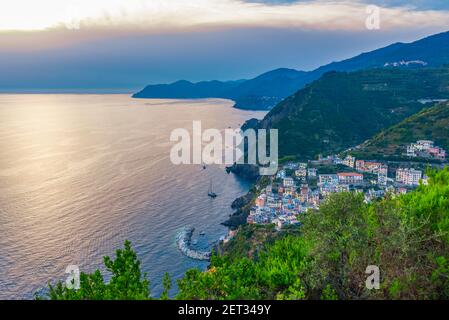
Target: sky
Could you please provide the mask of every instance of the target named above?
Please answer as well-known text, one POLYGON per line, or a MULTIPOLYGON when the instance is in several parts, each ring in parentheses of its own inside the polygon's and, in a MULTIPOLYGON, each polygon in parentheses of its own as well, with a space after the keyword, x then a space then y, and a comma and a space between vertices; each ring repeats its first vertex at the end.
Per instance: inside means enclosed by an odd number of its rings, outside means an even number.
POLYGON ((196 81, 217 79, 226 80, 249 78, 279 67, 310 70, 333 61, 340 60, 396 42, 409 42, 432 34, 449 30, 449 0, 343 0, 170 0, 0 0, 0 91, 89 90, 105 89, 134 90, 149 84, 172 82, 181 79, 196 81), (373 4, 379 8, 380 28, 373 30, 367 29, 366 20, 373 12, 373 4))

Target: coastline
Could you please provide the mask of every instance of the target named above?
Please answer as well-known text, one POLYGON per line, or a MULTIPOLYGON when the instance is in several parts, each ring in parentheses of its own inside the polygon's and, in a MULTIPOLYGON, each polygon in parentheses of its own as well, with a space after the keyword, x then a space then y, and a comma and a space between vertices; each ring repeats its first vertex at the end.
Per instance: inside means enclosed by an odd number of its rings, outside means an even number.
POLYGON ((157 106, 148 107, 145 101, 130 99, 128 95, 30 95, 0 96, 5 103, 2 114, 9 114, 17 104, 23 111, 17 119, 17 128, 5 135, 4 170, 22 172, 21 180, 5 179, 2 194, 4 212, 0 212, 0 218, 16 221, 8 231, 18 235, 22 232, 29 232, 28 236, 1 245, 1 251, 12 260, 1 260, 0 285, 0 297, 8 298, 33 299, 34 292, 49 282, 59 281, 68 265, 80 265, 83 272, 100 268, 104 255, 112 255, 125 239, 131 240, 142 262, 143 272, 147 272, 152 281, 151 290, 156 295, 161 294, 163 275, 167 272, 174 278, 181 278, 187 270, 194 268, 206 269, 208 261, 194 261, 180 254, 175 242, 176 233, 183 227, 191 225, 197 228, 192 239, 192 248, 207 251, 228 233, 228 229, 220 224, 234 212, 229 206, 236 198, 246 193, 251 186, 248 182, 226 174, 224 167, 212 166, 206 170, 193 166, 173 166, 167 161, 161 161, 170 151, 166 133, 177 127, 189 127, 198 116, 209 126, 219 128, 236 127, 249 117, 260 114, 233 109, 230 102, 211 100, 198 103, 179 101, 175 104, 167 100, 167 106, 156 100, 157 106), (44 126, 28 127, 25 122, 31 117, 42 123, 49 121, 54 139, 47 142, 33 139, 37 136, 45 136, 49 133, 44 126), (215 201, 205 197, 205 192, 211 178, 217 186, 220 195, 215 201), (14 145, 18 137, 29 137, 30 153, 24 154, 19 145, 14 145), (77 121, 68 121, 65 127, 53 126, 55 120, 65 121, 67 115, 78 115, 77 121), (84 240, 71 250, 66 250, 72 243, 66 239, 76 239, 81 235, 84 240), (50 170, 49 174, 36 174, 33 164, 50 170), (198 246, 194 245, 199 229, 207 231, 207 236, 199 238, 198 246), (25 262, 28 267, 39 271, 34 274, 26 273, 25 262), (34 161, 14 161, 26 156, 34 161), (72 197, 67 197, 67 186, 71 187, 72 197), (61 216, 71 223, 61 224, 61 216), (16 273, 7 273, 8 268, 15 268, 16 273), (13 220, 21 215, 27 219, 13 220), (43 143, 45 148, 33 147, 43 143), (48 234, 52 235, 53 241, 48 241, 48 234), (150 143, 158 148, 147 148, 150 143), (40 268, 47 264, 55 267, 40 268), (46 158, 47 152, 54 156, 46 158), (20 203, 29 203, 25 208, 20 203), (54 178, 49 184, 48 178, 54 178))

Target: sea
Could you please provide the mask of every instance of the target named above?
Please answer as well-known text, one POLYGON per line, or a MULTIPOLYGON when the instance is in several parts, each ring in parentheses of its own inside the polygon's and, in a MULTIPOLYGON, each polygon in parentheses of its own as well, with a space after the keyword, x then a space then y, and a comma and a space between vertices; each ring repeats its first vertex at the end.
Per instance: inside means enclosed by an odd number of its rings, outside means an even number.
POLYGON ((69 276, 65 272, 68 266, 77 266, 81 272, 92 272, 99 269, 109 278, 103 264, 103 256, 114 256, 115 250, 122 247, 125 240, 130 240, 141 262, 143 272, 148 274, 152 295, 157 298, 162 291, 162 278, 167 271, 174 281, 171 296, 177 293, 176 281, 190 268, 206 269, 209 262, 193 260, 183 255, 176 246, 176 235, 187 226, 196 228, 193 239, 196 249, 209 250, 228 230, 220 224, 233 212, 230 206, 234 199, 246 193, 250 185, 232 174, 227 174, 223 165, 174 165, 170 160, 170 151, 174 144, 169 138, 173 129, 184 128, 192 132, 192 121, 201 121, 203 129, 212 128, 223 130, 227 128, 238 128, 249 118, 263 118, 266 112, 235 110, 232 101, 219 99, 183 100, 149 100, 133 99, 126 94, 0 94, 0 299, 33 299, 35 294, 45 295, 47 284, 65 280, 69 276), (211 181, 218 196, 213 200, 207 195, 211 181))

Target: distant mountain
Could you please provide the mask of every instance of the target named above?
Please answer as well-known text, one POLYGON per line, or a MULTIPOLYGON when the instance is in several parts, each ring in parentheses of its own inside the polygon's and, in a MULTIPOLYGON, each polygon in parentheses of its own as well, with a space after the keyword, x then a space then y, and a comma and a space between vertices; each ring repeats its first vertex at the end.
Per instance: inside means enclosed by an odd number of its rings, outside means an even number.
POLYGON ((134 95, 133 98, 172 98, 176 99, 189 98, 222 98, 231 99, 236 102, 236 107, 244 109, 269 109, 278 103, 285 97, 293 93, 305 84, 304 79, 305 72, 298 71, 290 69, 278 69, 266 73, 250 80, 231 81, 227 82, 215 81, 210 81, 193 83, 183 80, 171 84, 157 85, 150 85, 134 95))
POLYGON ((449 102, 443 102, 429 108, 426 108, 420 112, 406 119, 400 123, 380 133, 360 146, 360 147, 354 154, 365 159, 380 159, 384 158, 393 159, 397 158, 401 159, 404 152, 406 152, 406 146, 419 140, 432 140, 439 146, 449 150, 449 102))
POLYGON ((278 103, 284 98, 292 94, 307 83, 306 78, 306 72, 298 71, 291 69, 286 69, 284 68, 271 71, 261 75, 251 80, 246 81, 228 92, 229 98, 233 99, 236 103, 235 107, 243 109, 270 109, 278 103))
POLYGON ((224 82, 218 81, 205 81, 196 83, 192 83, 186 80, 182 80, 170 84, 150 85, 141 91, 133 95, 134 98, 179 99, 211 98, 225 98, 227 92, 231 91, 240 85, 245 80, 224 82))
POLYGON ((186 81, 180 81, 166 85, 150 85, 132 97, 139 98, 223 98, 231 99, 236 102, 235 107, 243 109, 270 109, 285 98, 293 94, 307 84, 318 79, 325 73, 331 71, 354 71, 373 68, 411 68, 436 67, 449 64, 449 31, 422 39, 412 43, 398 43, 345 60, 328 64, 310 72, 306 72, 289 69, 279 69, 268 72, 250 80, 224 82, 216 81, 193 83, 186 81))
POLYGON ((389 46, 366 53, 364 53, 352 58, 338 62, 334 62, 330 64, 321 67, 311 72, 319 75, 329 71, 354 71, 364 69, 384 67, 413 67, 417 68, 424 67, 438 67, 449 63, 449 32, 444 32, 410 43, 396 43, 389 46))
POLYGON ((311 159, 322 153, 339 152, 362 143, 376 134, 402 121, 426 107, 420 99, 449 99, 449 67, 432 69, 386 69, 380 68, 349 73, 343 72, 328 72, 322 77, 283 101, 270 111, 262 121, 256 122, 252 121, 247 123, 247 127, 260 128, 273 128, 279 130, 279 147, 280 157, 292 155, 302 159, 311 159))

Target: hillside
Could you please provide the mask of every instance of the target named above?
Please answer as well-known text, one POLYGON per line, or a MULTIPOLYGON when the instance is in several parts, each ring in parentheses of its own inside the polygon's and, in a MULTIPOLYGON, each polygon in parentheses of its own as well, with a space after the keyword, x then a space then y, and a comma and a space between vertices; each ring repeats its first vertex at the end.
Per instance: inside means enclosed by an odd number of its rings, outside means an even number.
POLYGON ((359 157, 368 158, 402 158, 402 154, 406 151, 406 145, 421 140, 433 140, 439 146, 449 151, 449 103, 445 102, 429 108, 427 108, 416 114, 406 119, 399 124, 388 129, 380 133, 362 145, 361 149, 357 150, 355 154, 359 157))
POLYGON ((226 92, 235 88, 244 81, 231 81, 227 82, 215 81, 206 81, 195 83, 183 80, 170 84, 150 85, 141 91, 133 95, 134 98, 143 98, 166 99, 185 99, 208 98, 226 98, 226 92))
MULTIPOLYGON (((367 203, 361 193, 336 193, 329 197, 319 210, 300 216, 301 228, 289 227, 277 232, 273 225, 247 225, 240 228, 235 237, 227 243, 220 244, 217 254, 213 255, 208 269, 204 272, 197 268, 188 270, 182 278, 177 280, 179 291, 175 298, 179 300, 394 300, 440 300, 449 298, 449 167, 439 172, 429 172, 429 183, 408 194, 367 203), (377 266, 380 271, 378 290, 367 288, 368 275, 366 271, 368 266, 377 266)), ((115 258, 104 257, 104 267, 110 275, 106 282, 101 270, 90 273, 81 273, 79 290, 71 290, 61 282, 49 286, 46 295, 36 297, 40 299, 63 300, 145 300, 154 299, 149 290, 149 280, 141 270, 141 262, 127 240, 123 249, 117 249, 115 258)), ((164 290, 159 298, 167 301, 172 282, 168 272, 162 282, 164 290)))
POLYGON ((269 112, 265 118, 252 127, 279 129, 279 151, 281 157, 291 155, 296 156, 301 159, 311 159, 322 153, 338 152, 360 144, 385 129, 397 124, 408 117, 422 110, 425 106, 419 99, 449 99, 449 68, 439 68, 437 69, 377 69, 348 73, 330 72, 282 102, 269 112))
POLYGON ((438 67, 449 63, 449 32, 445 32, 410 43, 398 43, 341 61, 328 64, 309 72, 300 71, 282 68, 265 73, 251 80, 231 81, 227 82, 213 81, 194 83, 186 81, 179 81, 171 84, 159 85, 150 85, 134 95, 135 98, 225 98, 234 100, 236 108, 247 109, 270 109, 284 99, 313 81, 318 79, 324 74, 330 71, 354 71, 373 68, 400 68, 413 69, 427 67, 438 67))
POLYGON ((278 69, 263 74, 255 78, 250 80, 230 81, 226 82, 216 81, 209 81, 194 83, 185 80, 176 82, 171 84, 155 85, 150 85, 134 95, 133 98, 171 98, 175 99, 190 98, 222 98, 231 99, 236 102, 235 107, 245 109, 269 109, 278 103, 284 98, 292 94, 305 84, 303 77, 305 73, 290 69, 278 69))
POLYGON ((396 198, 389 198, 369 204, 365 203, 363 195, 355 193, 340 193, 332 195, 318 210, 300 217, 301 225, 299 236, 290 230, 273 238, 270 227, 248 225, 240 228, 237 236, 225 245, 223 254, 213 258, 208 271, 190 270, 178 283, 180 290, 177 298, 185 300, 218 299, 245 300, 249 299, 312 300, 416 300, 449 299, 449 242, 448 231, 449 199, 449 169, 438 172, 430 172, 429 186, 421 186, 413 192, 396 198), (368 266, 378 266, 381 274, 378 290, 369 290, 366 285, 368 266))
POLYGON ((266 73, 251 80, 246 81, 240 84, 237 88, 233 89, 229 92, 229 97, 235 101, 236 103, 235 107, 243 109, 270 109, 278 103, 284 98, 292 94, 305 84, 304 79, 305 72, 298 71, 290 69, 278 69, 266 73))
POLYGON ((414 68, 427 67, 438 67, 449 63, 449 32, 439 33, 411 43, 397 43, 369 52, 361 54, 355 57, 338 62, 334 62, 316 69, 312 73, 322 74, 329 71, 354 71, 362 69, 375 68, 390 66, 414 68))

